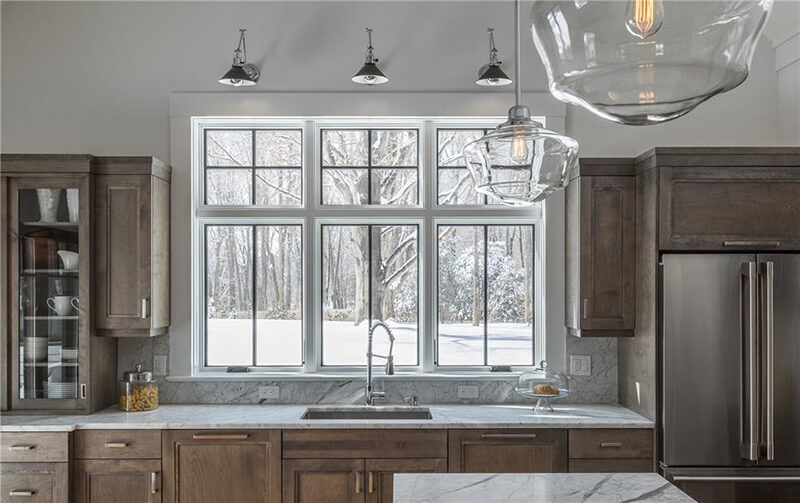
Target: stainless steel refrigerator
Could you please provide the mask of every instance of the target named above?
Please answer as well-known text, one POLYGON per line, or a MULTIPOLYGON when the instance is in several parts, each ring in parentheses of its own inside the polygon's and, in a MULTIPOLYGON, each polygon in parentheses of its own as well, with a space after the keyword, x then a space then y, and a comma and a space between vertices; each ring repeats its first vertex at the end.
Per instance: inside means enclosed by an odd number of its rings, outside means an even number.
POLYGON ((662 257, 662 322, 661 345, 662 397, 661 464, 667 477, 700 502, 800 502, 800 254, 667 254, 662 257))

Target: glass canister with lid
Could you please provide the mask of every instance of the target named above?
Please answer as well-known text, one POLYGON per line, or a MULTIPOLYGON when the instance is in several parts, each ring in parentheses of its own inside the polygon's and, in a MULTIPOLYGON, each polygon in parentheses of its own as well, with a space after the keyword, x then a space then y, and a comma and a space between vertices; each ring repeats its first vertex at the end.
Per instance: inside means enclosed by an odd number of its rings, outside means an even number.
POLYGON ((119 404, 120 410, 128 412, 155 410, 158 406, 158 386, 153 381, 151 372, 142 371, 142 364, 137 364, 134 371, 127 371, 123 373, 123 378, 120 382, 119 391, 119 404))

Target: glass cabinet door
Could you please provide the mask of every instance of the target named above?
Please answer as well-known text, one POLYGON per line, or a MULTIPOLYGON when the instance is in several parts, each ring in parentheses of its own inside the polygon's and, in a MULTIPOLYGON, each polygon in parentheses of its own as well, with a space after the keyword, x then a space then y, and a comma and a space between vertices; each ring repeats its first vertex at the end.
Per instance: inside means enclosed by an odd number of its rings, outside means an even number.
POLYGON ((80 303, 90 301, 81 297, 88 280, 87 271, 82 270, 80 257, 88 235, 83 222, 88 222, 87 215, 81 215, 82 201, 88 196, 82 193, 87 186, 78 179, 44 179, 36 181, 32 179, 19 180, 12 194, 14 209, 11 225, 16 236, 16 253, 12 253, 12 271, 17 271, 16 291, 12 291, 18 311, 14 325, 16 387, 14 401, 21 408, 28 408, 32 401, 38 402, 33 408, 73 408, 86 394, 82 348, 87 326, 85 312, 80 303))

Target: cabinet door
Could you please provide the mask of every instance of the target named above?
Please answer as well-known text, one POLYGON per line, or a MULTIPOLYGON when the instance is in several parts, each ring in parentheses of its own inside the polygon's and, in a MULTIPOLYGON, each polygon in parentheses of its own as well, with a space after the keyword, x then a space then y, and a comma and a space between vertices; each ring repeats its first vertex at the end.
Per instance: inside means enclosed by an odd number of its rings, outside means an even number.
POLYGON ((154 503, 161 502, 161 460, 76 460, 74 464, 74 503, 101 503, 105 502, 124 503, 154 503))
POLYGON ((769 167, 751 166, 693 167, 660 167, 659 194, 659 243, 662 250, 796 250, 800 248, 800 167, 769 167))
POLYGON ((358 459, 292 459, 283 461, 283 503, 365 503, 364 460, 358 459))
POLYGON ((34 503, 68 502, 68 463, 0 463, 0 503, 7 503, 24 501, 34 503))
POLYGON ((443 458, 437 459, 369 459, 365 461, 365 468, 367 480, 366 489, 368 503, 393 503, 393 474, 398 473, 442 473, 447 472, 447 460, 443 458))
POLYGON ((532 430, 503 430, 451 430, 449 442, 449 471, 469 473, 554 473, 567 471, 567 430, 532 430))
POLYGON ((267 502, 275 503, 280 501, 280 430, 256 430, 231 432, 221 431, 168 430, 163 432, 162 445, 164 503, 215 503, 223 501, 234 501, 238 503, 267 502))
POLYGON ((150 175, 98 175, 96 179, 96 238, 97 306, 96 325, 98 329, 150 329, 149 310, 150 297, 151 215, 150 175))
POLYGON ((581 176, 567 188, 567 326, 572 335, 585 336, 632 336, 635 322, 635 178, 630 176, 581 176))

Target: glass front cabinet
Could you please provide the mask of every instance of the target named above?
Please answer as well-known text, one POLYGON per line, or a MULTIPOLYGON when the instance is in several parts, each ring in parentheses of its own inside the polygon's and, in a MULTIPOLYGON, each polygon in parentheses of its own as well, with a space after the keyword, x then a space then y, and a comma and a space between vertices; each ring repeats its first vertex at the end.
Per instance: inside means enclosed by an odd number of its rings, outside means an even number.
POLYGON ((95 158, 88 156, 4 156, 2 170, 3 237, 2 274, 2 318, 3 410, 92 412, 112 404, 116 399, 117 343, 113 333, 96 331, 97 284, 106 282, 98 281, 95 202, 95 158))

